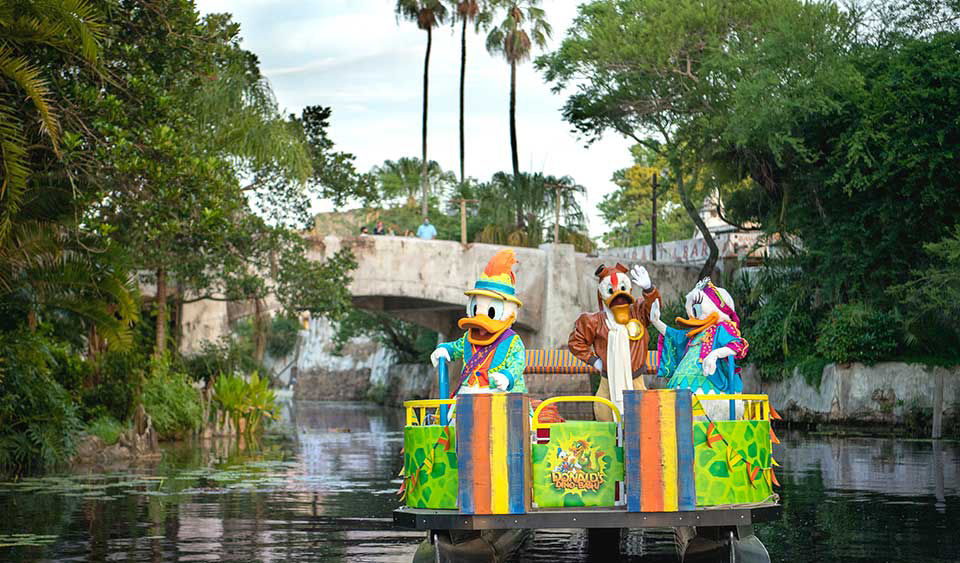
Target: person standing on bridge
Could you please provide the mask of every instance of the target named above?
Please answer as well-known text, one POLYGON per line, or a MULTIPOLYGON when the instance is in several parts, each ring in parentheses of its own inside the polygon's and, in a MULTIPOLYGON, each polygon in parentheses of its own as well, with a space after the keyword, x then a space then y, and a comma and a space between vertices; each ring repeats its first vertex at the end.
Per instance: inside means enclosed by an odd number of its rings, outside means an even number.
POLYGON ((526 350, 520 337, 511 328, 517 317, 517 313, 522 304, 516 296, 516 278, 511 267, 517 262, 512 248, 500 251, 490 260, 473 288, 464 293, 470 297, 466 310, 467 316, 458 322, 458 327, 468 330, 462 337, 454 341, 440 344, 431 355, 431 361, 435 368, 441 359, 448 361, 464 358, 464 365, 459 383, 453 387, 451 398, 459 393, 526 392, 523 374, 526 364, 526 350))
MULTIPOLYGON (((575 356, 600 372, 601 378, 596 396, 611 400, 623 412, 623 390, 646 390, 643 375, 655 373, 649 364, 647 348, 648 340, 647 326, 650 322, 650 310, 659 297, 659 292, 653 285, 645 268, 636 264, 631 271, 619 263, 610 269, 602 265, 594 272, 598 279, 598 303, 601 311, 580 314, 568 339, 568 348, 575 356), (633 283, 642 289, 642 298, 635 298, 631 293, 633 283)), ((613 421, 613 414, 607 406, 595 402, 594 409, 595 418, 599 421, 613 421)))
POLYGON ((437 234, 436 228, 431 224, 428 218, 424 218, 423 223, 419 227, 417 231, 417 237, 426 240, 431 240, 435 238, 437 234))

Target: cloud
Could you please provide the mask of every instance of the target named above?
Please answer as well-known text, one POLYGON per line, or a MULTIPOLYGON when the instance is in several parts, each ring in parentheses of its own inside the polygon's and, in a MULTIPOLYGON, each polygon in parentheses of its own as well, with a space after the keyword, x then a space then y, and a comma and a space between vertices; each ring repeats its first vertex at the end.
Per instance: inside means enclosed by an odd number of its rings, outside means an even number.
MULTIPOLYGON (((385 0, 325 0, 316 3, 291 0, 198 0, 201 12, 230 11, 241 25, 244 47, 258 54, 264 74, 270 80, 280 106, 296 113, 306 105, 332 106, 330 134, 338 149, 354 153, 362 170, 392 158, 420 155, 423 63, 426 34, 410 22, 396 22, 392 3, 385 0)), ((609 180, 615 170, 630 165, 629 142, 612 134, 585 149, 560 114, 565 97, 553 94, 529 61, 518 67, 517 121, 521 170, 572 176, 588 189, 585 206, 593 236, 606 232, 595 206, 615 187, 609 180)), ((502 57, 487 54, 482 36, 469 33, 467 58, 466 175, 487 180, 494 172, 511 169, 508 122, 509 66, 502 57)), ((445 26, 434 31, 430 71, 429 156, 451 171, 459 168, 459 89, 460 30, 445 26)), ((555 2, 545 7, 555 31, 549 47, 557 47, 576 12, 575 2, 555 2)))

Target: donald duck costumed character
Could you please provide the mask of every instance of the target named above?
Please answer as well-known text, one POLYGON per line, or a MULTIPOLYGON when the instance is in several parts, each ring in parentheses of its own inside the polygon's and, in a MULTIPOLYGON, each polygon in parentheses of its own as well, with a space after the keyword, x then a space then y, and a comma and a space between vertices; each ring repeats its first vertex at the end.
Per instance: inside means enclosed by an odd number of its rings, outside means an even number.
POLYGON ((473 288, 464 293, 470 297, 466 310, 467 316, 458 322, 458 326, 466 331, 462 337, 454 341, 440 344, 431 355, 431 362, 435 367, 441 358, 449 361, 463 358, 464 364, 459 385, 454 388, 451 397, 459 393, 526 392, 523 374, 526 363, 525 348, 519 336, 511 329, 522 303, 516 296, 516 278, 512 270, 513 264, 517 263, 512 249, 505 249, 500 251, 490 260, 473 288))

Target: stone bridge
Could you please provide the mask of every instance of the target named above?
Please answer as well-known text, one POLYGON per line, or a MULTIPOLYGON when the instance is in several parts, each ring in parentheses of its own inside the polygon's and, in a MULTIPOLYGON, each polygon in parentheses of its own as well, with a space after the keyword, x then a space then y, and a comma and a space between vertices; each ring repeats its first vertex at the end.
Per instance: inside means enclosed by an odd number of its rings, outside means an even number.
MULTIPOLYGON (((310 238, 310 256, 316 259, 324 259, 345 248, 352 251, 358 262, 350 289, 357 307, 369 310, 382 311, 441 333, 448 339, 460 332, 455 323, 464 315, 466 300, 463 292, 473 284, 490 258, 503 246, 476 243, 465 245, 452 241, 427 241, 411 237, 377 236, 340 237, 329 236, 310 238)), ((517 256, 517 294, 523 302, 515 327, 529 348, 565 348, 568 335, 577 315, 597 308, 594 272, 600 263, 616 263, 616 258, 576 253, 570 244, 545 244, 537 248, 514 248, 517 256)), ((643 262, 666 301, 684 294, 696 283, 699 267, 643 262)))

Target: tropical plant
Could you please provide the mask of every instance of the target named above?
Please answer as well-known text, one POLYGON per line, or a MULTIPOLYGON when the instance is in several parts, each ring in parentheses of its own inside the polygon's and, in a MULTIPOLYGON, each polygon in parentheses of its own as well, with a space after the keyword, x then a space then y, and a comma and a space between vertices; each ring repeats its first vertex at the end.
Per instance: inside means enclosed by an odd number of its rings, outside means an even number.
POLYGON ((222 417, 223 426, 228 418, 231 422, 234 430, 239 440, 242 426, 244 434, 253 435, 258 431, 263 418, 273 419, 276 415, 277 407, 275 392, 268 387, 268 379, 259 377, 258 373, 254 370, 247 379, 239 374, 222 374, 215 382, 213 388, 213 400, 222 417))
POLYGON ((106 445, 112 445, 118 442, 125 429, 124 425, 109 415, 102 415, 91 422, 87 425, 86 432, 91 435, 96 436, 106 445))
POLYGON ((0 323, 0 328, 8 328, 24 322, 33 330, 48 316, 62 320, 64 313, 78 318, 83 326, 89 329, 88 338, 89 352, 93 355, 108 347, 121 350, 129 347, 132 341, 131 324, 139 318, 135 281, 123 267, 115 252, 91 253, 77 243, 76 234, 55 223, 29 221, 16 223, 0 243, 0 307, 6 320, 0 323))
POLYGON ((429 82, 428 77, 429 65, 432 43, 432 29, 443 23, 447 14, 447 9, 442 0, 397 0, 395 11, 398 19, 402 18, 416 23, 419 29, 424 30, 427 34, 427 43, 425 51, 423 78, 422 140, 421 173, 420 179, 422 195, 421 208, 422 216, 427 219, 429 200, 427 142, 428 98, 429 82))
POLYGON ((505 10, 504 19, 489 32, 486 41, 487 50, 492 54, 501 54, 510 66, 509 124, 513 175, 517 178, 520 174, 518 155, 518 146, 516 126, 516 71, 517 65, 529 59, 534 46, 544 48, 552 32, 543 9, 539 8, 540 0, 507 0, 501 4, 505 10))
POLYGON ((556 222, 558 204, 563 242, 576 243, 581 251, 588 251, 593 243, 582 235, 586 229, 585 219, 577 198, 585 194, 585 188, 569 176, 559 177, 539 173, 525 174, 515 177, 503 172, 493 174, 490 182, 476 186, 471 193, 479 200, 477 219, 483 226, 473 238, 479 242, 535 247, 547 240, 552 238, 553 229, 547 229, 556 222))
MULTIPOLYGON (((416 204, 416 196, 422 185, 421 176, 424 170, 422 163, 417 157, 402 157, 396 160, 385 160, 383 164, 375 167, 371 170, 371 174, 376 178, 382 198, 380 203, 406 197, 406 205, 413 208, 416 204)), ((443 170, 437 161, 431 161, 426 165, 427 183, 431 186, 432 200, 440 197, 457 181, 453 172, 443 170)))
POLYGON ((60 156, 60 101, 51 88, 42 66, 33 58, 33 54, 50 47, 78 57, 92 64, 97 58, 104 27, 96 10, 86 0, 69 0, 58 2, 31 0, 16 2, 5 0, 0 4, 0 74, 4 79, 0 84, 0 180, 0 242, 8 235, 27 191, 30 172, 29 153, 37 138, 43 137, 47 140, 42 146, 60 156))
POLYGON ((954 227, 951 234, 940 241, 926 244, 923 251, 932 258, 932 263, 925 268, 913 270, 910 281, 888 288, 888 297, 895 298, 896 308, 904 321, 906 343, 911 347, 927 355, 945 355, 954 363, 960 363, 960 329, 955 322, 960 316, 960 223, 954 227))

